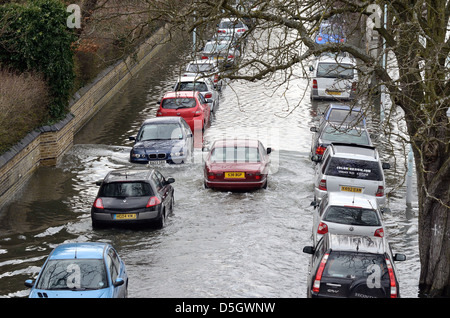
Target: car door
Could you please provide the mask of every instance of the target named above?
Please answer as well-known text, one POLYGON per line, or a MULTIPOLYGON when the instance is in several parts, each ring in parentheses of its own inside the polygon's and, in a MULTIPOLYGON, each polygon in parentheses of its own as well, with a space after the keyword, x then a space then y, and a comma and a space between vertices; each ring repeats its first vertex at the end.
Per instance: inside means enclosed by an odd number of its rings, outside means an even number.
POLYGON ((126 275, 125 268, 121 264, 120 260, 115 250, 111 246, 107 253, 107 263, 112 284, 118 279, 116 278, 122 278, 125 282, 121 285, 113 288, 113 298, 122 298, 126 296, 126 275))
POLYGON ((162 203, 164 206, 168 214, 170 211, 170 204, 172 199, 173 193, 173 189, 171 185, 167 183, 165 178, 160 172, 155 170, 154 174, 153 174, 155 178, 157 178, 159 182, 158 185, 158 192, 161 198, 162 203))
POLYGON ((210 107, 206 100, 202 94, 198 94, 198 96, 201 108, 202 108, 204 117, 205 119, 205 123, 206 125, 209 121, 210 115, 210 107))

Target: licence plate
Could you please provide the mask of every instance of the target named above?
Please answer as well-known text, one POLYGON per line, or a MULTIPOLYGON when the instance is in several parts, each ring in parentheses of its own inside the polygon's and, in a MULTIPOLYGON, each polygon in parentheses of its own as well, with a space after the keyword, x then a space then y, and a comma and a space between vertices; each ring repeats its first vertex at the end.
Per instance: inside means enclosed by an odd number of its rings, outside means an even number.
POLYGON ((166 163, 166 161, 164 160, 149 160, 148 163, 148 165, 161 165, 166 163))
POLYGON ((113 217, 116 220, 123 220, 136 219, 137 217, 138 216, 134 213, 126 214, 127 213, 123 213, 121 214, 114 214, 113 217))
POLYGON ((219 56, 217 57, 213 57, 214 60, 222 60, 225 58, 223 57, 219 56))
POLYGON ((362 188, 346 186, 341 186, 341 191, 352 192, 358 193, 362 193, 362 188))
POLYGON ((339 91, 330 91, 326 90, 326 93, 330 95, 341 95, 341 92, 339 91))
POLYGON ((230 178, 241 179, 245 179, 245 173, 243 172, 226 172, 224 176, 226 177, 224 178, 230 178))

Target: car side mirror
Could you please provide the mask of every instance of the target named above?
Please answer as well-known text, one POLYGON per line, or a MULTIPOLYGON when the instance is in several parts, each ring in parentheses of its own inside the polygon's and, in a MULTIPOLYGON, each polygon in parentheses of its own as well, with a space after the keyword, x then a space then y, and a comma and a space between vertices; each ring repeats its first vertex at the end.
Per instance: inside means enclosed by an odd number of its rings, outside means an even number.
POLYGON ((159 105, 160 105, 161 101, 162 100, 158 100, 157 102, 156 100, 156 104, 159 105))
POLYGON ((121 278, 117 278, 113 284, 114 287, 116 287, 120 286, 124 284, 124 280, 121 278))
POLYGON ((380 210, 382 214, 387 213, 391 213, 391 209, 386 207, 381 208, 380 210))
POLYGON ((27 287, 32 288, 34 285, 34 281, 30 279, 26 280, 25 279, 24 285, 27 287))
POLYGON ((390 169, 390 163, 386 162, 383 162, 382 165, 382 169, 390 169))
POLYGON ((266 149, 266 153, 269 154, 272 152, 272 148, 270 147, 269 147, 266 149))
POLYGON ((166 184, 170 184, 175 182, 175 179, 173 177, 169 177, 168 179, 167 177, 166 184))
POLYGON ((309 69, 310 71, 314 71, 314 67, 311 65, 310 64, 309 69))
POLYGON ((406 259, 406 255, 397 253, 397 254, 394 255, 394 261, 405 261, 406 259))
POLYGON ((103 181, 104 180, 97 180, 96 182, 95 180, 95 185, 100 186, 101 186, 101 185, 103 181))
POLYGON ((317 127, 313 126, 314 127, 310 127, 310 131, 313 132, 318 132, 318 131, 317 127))
POLYGON ((320 162, 321 160, 321 158, 317 155, 313 155, 311 158, 312 161, 316 162, 320 162))
POLYGON ((315 201, 312 201, 310 204, 310 206, 313 206, 315 208, 319 206, 319 202, 315 201))
POLYGON ((129 140, 134 141, 137 139, 133 136, 129 136, 129 140))
POLYGON ((304 246, 303 251, 303 253, 312 254, 316 253, 315 252, 315 248, 312 246, 304 246))
POLYGON ((207 98, 206 101, 206 103, 213 103, 213 99, 207 98))

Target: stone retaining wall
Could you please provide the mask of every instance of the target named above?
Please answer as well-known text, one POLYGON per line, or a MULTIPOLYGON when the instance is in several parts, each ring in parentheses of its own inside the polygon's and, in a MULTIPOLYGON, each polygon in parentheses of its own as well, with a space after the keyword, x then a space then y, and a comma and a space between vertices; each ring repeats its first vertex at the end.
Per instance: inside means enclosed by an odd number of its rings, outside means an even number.
POLYGON ((157 31, 153 36, 140 46, 136 52, 125 60, 119 62, 103 71, 92 83, 79 90, 72 99, 70 103, 70 113, 60 122, 51 126, 44 126, 30 133, 22 140, 7 152, 0 156, 0 207, 16 196, 39 166, 55 166, 68 149, 72 148, 74 135, 89 121, 106 102, 117 93, 130 78, 134 75, 163 47, 169 36, 167 25, 157 31))

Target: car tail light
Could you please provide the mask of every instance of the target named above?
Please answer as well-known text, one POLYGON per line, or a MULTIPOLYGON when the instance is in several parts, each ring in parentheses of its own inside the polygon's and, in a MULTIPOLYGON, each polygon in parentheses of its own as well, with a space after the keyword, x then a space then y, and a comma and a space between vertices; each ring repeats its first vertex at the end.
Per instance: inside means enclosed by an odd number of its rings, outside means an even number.
POLYGON ((215 74, 214 79, 214 83, 218 82, 219 78, 219 75, 217 74, 215 74))
POLYGON ((244 32, 247 30, 243 29, 238 29, 237 32, 244 32))
POLYGON ((316 148, 316 152, 314 152, 318 155, 323 155, 325 150, 326 150, 326 147, 320 146, 319 146, 316 148))
POLYGON ((391 263, 389 259, 387 258, 385 258, 389 275, 390 283, 390 298, 397 298, 397 287, 395 277, 391 263))
POLYGON ((313 89, 317 89, 318 87, 317 81, 315 78, 313 81, 313 87, 312 85, 313 89))
POLYGON ((326 181, 327 180, 323 179, 321 181, 320 179, 319 186, 319 190, 327 191, 326 181))
POLYGON ((160 199, 158 197, 154 196, 150 198, 146 206, 147 208, 155 206, 161 203, 160 199))
POLYGON ((212 93, 208 92, 209 93, 206 93, 204 97, 207 98, 212 98, 212 93))
POLYGON ((232 54, 228 55, 228 59, 229 57, 230 59, 234 58, 234 55, 230 55, 232 54))
POLYGON ((384 237, 384 229, 382 228, 380 228, 376 230, 375 229, 374 236, 379 237, 384 237))
POLYGON ((339 42, 344 43, 345 39, 344 40, 343 38, 339 40, 341 41, 339 42))
POLYGON ((352 91, 355 92, 356 92, 357 88, 357 83, 356 82, 352 82, 352 91))
POLYGON ((226 33, 226 31, 224 30, 218 30, 218 33, 226 33))
POLYGON ((319 36, 318 39, 318 41, 322 41, 323 38, 319 36))
POLYGON ((255 179, 257 180, 261 180, 262 178, 262 176, 259 172, 255 174, 255 179))
POLYGON ((209 58, 206 56, 203 56, 200 58, 204 60, 209 58))
POLYGON ((318 293, 320 289, 320 282, 323 274, 324 268, 328 259, 329 255, 329 253, 326 253, 323 257, 320 264, 316 274, 314 282, 312 291, 318 293))
POLYGON ((375 195, 376 197, 380 197, 384 196, 384 187, 382 186, 378 186, 378 189, 375 195))
POLYGON ((318 234, 322 234, 322 235, 327 233, 328 231, 328 227, 326 223, 320 222, 318 228, 317 232, 318 234))
POLYGON ((97 198, 94 203, 94 207, 100 209, 104 209, 103 203, 101 198, 97 198))

